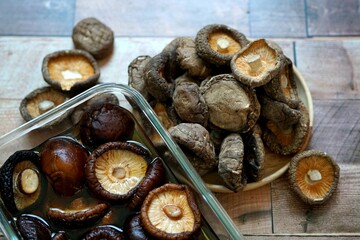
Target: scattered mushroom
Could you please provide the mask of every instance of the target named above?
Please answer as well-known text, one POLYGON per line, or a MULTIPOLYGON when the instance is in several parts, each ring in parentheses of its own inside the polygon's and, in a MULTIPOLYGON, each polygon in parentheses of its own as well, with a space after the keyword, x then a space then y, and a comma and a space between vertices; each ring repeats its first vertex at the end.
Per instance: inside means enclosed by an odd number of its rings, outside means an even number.
POLYGON ((191 239, 199 230, 201 223, 201 215, 190 188, 185 185, 182 185, 169 183, 153 190, 149 193, 142 205, 141 210, 141 223, 147 232, 158 239, 172 239, 176 240, 191 239))
POLYGON ((123 240, 124 238, 122 231, 114 226, 108 225, 102 225, 104 226, 99 226, 89 230, 89 231, 85 233, 85 235, 80 239, 83 240, 96 240, 100 239, 113 240, 123 240))
POLYGON ((20 215, 16 220, 16 225, 22 238, 26 240, 51 240, 51 231, 49 225, 41 218, 34 215, 29 215, 25 214, 27 215, 20 215))
POLYGON ((32 151, 24 150, 16 152, 9 157, 2 166, 0 170, 0 192, 2 200, 8 211, 14 213, 25 209, 26 208, 31 206, 40 201, 41 194, 46 188, 40 173, 40 159, 38 155, 32 151))
POLYGON ((291 160, 289 170, 289 176, 291 187, 295 192, 304 202, 312 205, 317 204, 321 204, 328 200, 335 190, 339 180, 340 170, 338 164, 328 155, 324 152, 317 150, 307 150, 295 155, 291 160))
POLYGON ((74 93, 87 89, 96 84, 100 76, 100 69, 95 59, 88 52, 81 50, 77 49, 75 50, 66 50, 54 52, 45 56, 42 65, 42 72, 44 80, 53 88, 59 91, 74 93))
POLYGON ((41 168, 48 178, 56 193, 65 196, 71 196, 73 195, 82 188, 85 181, 84 168, 89 152, 79 142, 67 137, 55 137, 47 140, 40 148, 41 164, 41 168))
POLYGON ((105 200, 113 202, 121 202, 130 198, 134 194, 137 189, 139 184, 145 176, 150 159, 148 151, 136 144, 127 142, 110 142, 100 146, 92 152, 87 161, 85 171, 89 190, 98 197, 105 200))

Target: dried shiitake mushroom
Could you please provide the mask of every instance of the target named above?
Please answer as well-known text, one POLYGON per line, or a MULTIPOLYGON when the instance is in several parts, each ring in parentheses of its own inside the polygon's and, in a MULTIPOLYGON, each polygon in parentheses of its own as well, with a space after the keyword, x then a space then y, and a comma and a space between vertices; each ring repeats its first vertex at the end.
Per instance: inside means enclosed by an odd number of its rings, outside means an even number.
POLYGON ((148 234, 142 226, 141 220, 140 217, 140 213, 136 213, 136 214, 131 215, 125 220, 124 227, 124 232, 127 239, 134 240, 149 240, 154 239, 153 237, 148 234))
POLYGON ((102 59, 110 55, 113 50, 114 42, 114 34, 112 30, 106 25, 94 17, 89 17, 91 18, 86 18, 77 23, 73 29, 72 35, 72 39, 74 44, 76 48, 84 50, 90 53, 97 59, 102 59))
POLYGON ((68 137, 55 137, 49 139, 44 143, 41 146, 39 151, 41 159, 41 168, 48 178, 55 192, 63 196, 71 196, 80 190, 81 190, 85 182, 84 169, 85 164, 89 155, 88 150, 78 142, 68 137))
POLYGON ((134 143, 126 142, 110 142, 100 146, 92 152, 87 161, 85 169, 87 182, 89 190, 96 196, 102 199, 116 203, 121 202, 131 197, 137 189, 139 184, 145 176, 150 159, 148 151, 134 143))
POLYGON ((135 209, 139 208, 147 195, 151 190, 164 184, 166 179, 166 171, 161 159, 160 158, 156 158, 148 167, 145 176, 139 184, 138 188, 129 201, 128 206, 131 209, 135 209))
POLYGON ((50 221, 58 226, 69 228, 78 228, 91 225, 95 223, 105 215, 109 211, 110 205, 106 203, 92 203, 88 202, 83 198, 77 198, 71 202, 69 206, 65 208, 51 207, 47 210, 46 214, 50 221))
POLYGON ((28 240, 51 240, 51 233, 50 226, 41 218, 37 216, 25 214, 24 215, 20 215, 16 220, 16 225, 20 234, 23 239, 28 240))
POLYGON ((64 231, 60 230, 62 231, 57 232, 52 238, 52 240, 69 240, 71 239, 68 234, 64 231))
POLYGON ((271 98, 277 101, 282 102, 286 104, 292 108, 297 108, 299 104, 300 100, 298 95, 296 83, 294 77, 293 67, 292 62, 289 58, 285 57, 284 64, 280 71, 280 73, 269 82, 263 86, 265 93, 271 98))
POLYGON ((242 84, 238 81, 230 74, 221 74, 213 77, 208 81, 200 86, 200 91, 204 98, 209 110, 209 122, 219 128, 234 132, 245 132, 251 129, 256 123, 260 114, 260 106, 255 93, 252 89, 242 84))
POLYGON ((169 183, 151 191, 146 198, 141 208, 141 223, 147 232, 158 239, 179 240, 190 239, 199 231, 201 223, 201 214, 194 197, 189 187, 182 185, 169 183))
POLYGON ((133 134, 135 126, 135 121, 134 121, 130 112, 124 108, 118 105, 110 103, 104 103, 92 108, 88 111, 83 114, 80 124, 80 129, 81 139, 85 145, 92 147, 98 146, 101 144, 113 141, 123 141, 127 140, 131 138, 133 134))
POLYGON ((144 77, 146 64, 150 61, 151 57, 147 55, 143 55, 145 56, 139 56, 137 57, 129 64, 128 69, 128 85, 139 91, 146 100, 150 100, 151 98, 147 90, 145 81, 144 77))
MULTIPOLYGON (((42 87, 37 89, 36 89, 30 93, 21 101, 20 106, 20 111, 21 115, 25 121, 29 121, 38 116, 59 105, 63 103, 68 100, 68 96, 61 92, 57 91, 50 87, 42 87)), ((66 117, 66 114, 64 114, 58 121, 60 121, 66 117)))
POLYGON ((295 155, 291 160, 289 170, 289 176, 291 187, 303 201, 311 205, 324 203, 334 192, 337 187, 340 175, 340 169, 337 163, 327 153, 317 150, 307 150, 295 155))
POLYGON ((101 226, 95 227, 86 232, 82 238, 79 239, 84 240, 97 240, 101 239, 112 240, 121 240, 125 239, 121 230, 114 226, 110 225, 105 225, 101 226))
POLYGON ((44 57, 42 65, 42 74, 45 81, 55 89, 59 91, 74 93, 84 90, 91 87, 96 84, 100 76, 100 69, 95 59, 87 52, 82 50, 74 49, 72 50, 66 50, 54 52, 47 55, 44 57))
POLYGON ((13 213, 24 209, 31 206, 39 201, 42 193, 46 188, 46 184, 42 183, 46 180, 41 177, 40 168, 40 159, 38 155, 32 151, 24 150, 16 152, 9 157, 2 166, 0 170, 0 193, 2 200, 8 211, 13 213))
POLYGON ((218 162, 215 155, 215 150, 208 131, 204 127, 199 124, 195 123, 182 123, 168 129, 168 131, 171 136, 180 146, 184 152, 187 156, 188 154, 189 160, 199 173, 201 175, 203 175, 212 169, 217 166, 218 162), (195 157, 190 157, 192 155, 195 157))
POLYGON ((210 63, 218 66, 223 65, 229 64, 234 54, 244 48, 249 42, 245 36, 241 33, 234 29, 228 26, 220 24, 212 24, 206 26, 199 30, 196 36, 195 40, 197 53, 201 58, 210 63))
POLYGON ((236 192, 243 188, 246 184, 247 181, 244 169, 243 159, 244 157, 244 145, 240 134, 232 133, 225 138, 222 143, 219 155, 219 159, 218 172, 220 176, 224 181, 227 187, 232 190, 236 192))
POLYGON ((200 93, 199 87, 196 83, 190 82, 183 82, 176 85, 172 98, 173 100, 173 104, 178 115, 184 122, 198 123, 206 127, 209 116, 208 108, 203 97, 200 93))
POLYGON ((232 72, 238 81, 252 88, 261 86, 269 82, 272 78, 276 77, 279 73, 284 64, 284 55, 278 51, 278 47, 273 47, 272 43, 264 39, 260 39, 254 41, 250 43, 243 49, 234 55, 232 59, 230 64, 232 72))

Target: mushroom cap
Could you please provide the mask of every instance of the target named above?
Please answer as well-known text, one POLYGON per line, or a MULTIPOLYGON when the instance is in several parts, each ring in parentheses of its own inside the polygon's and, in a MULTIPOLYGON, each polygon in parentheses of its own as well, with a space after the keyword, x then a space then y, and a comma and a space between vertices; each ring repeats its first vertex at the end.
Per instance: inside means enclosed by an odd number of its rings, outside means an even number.
POLYGON ((150 161, 149 153, 143 148, 136 144, 128 142, 110 142, 100 146, 94 150, 88 159, 85 170, 89 190, 102 199, 113 202, 121 202, 131 197, 146 174, 147 168, 150 161))
POLYGON ((194 236, 200 228, 201 222, 201 214, 190 188, 184 185, 169 183, 151 191, 146 198, 141 208, 141 223, 148 233, 159 239, 189 239, 194 236))
POLYGON ((272 43, 264 39, 259 39, 250 43, 244 48, 233 56, 230 64, 232 72, 237 80, 246 85, 252 88, 261 86, 269 82, 273 78, 279 74, 280 70, 284 64, 284 60, 285 58, 283 54, 279 52, 278 48, 274 47, 272 43))
POLYGON ((337 163, 328 155, 326 153, 319 150, 307 150, 295 155, 291 160, 289 170, 289 178, 291 187, 304 202, 310 204, 310 205, 321 204, 328 200, 334 192, 338 183, 340 175, 340 169, 337 163))
POLYGON ((45 184, 43 184, 44 179, 40 173, 40 158, 34 151, 22 150, 16 152, 9 157, 2 166, 0 170, 0 193, 2 200, 8 211, 14 213, 31 206, 39 201, 42 193, 46 190, 45 184), (28 170, 30 174, 24 173, 28 170))
POLYGON ((127 239, 136 240, 146 240, 153 239, 145 230, 142 226, 140 215, 140 213, 135 213, 137 214, 133 214, 127 217, 124 224, 124 232, 127 239))
POLYGON ((45 81, 55 89, 59 91, 66 92, 74 93, 85 90, 96 84, 100 76, 100 69, 96 61, 91 54, 85 51, 77 49, 58 51, 49 54, 45 56, 43 60, 42 67, 42 74, 45 81))
POLYGON ((220 24, 211 24, 206 26, 199 30, 196 36, 195 40, 197 53, 201 58, 210 63, 219 66, 229 64, 234 54, 244 48, 249 42, 245 36, 241 33, 234 29, 228 26, 220 24))
POLYGON ((84 204, 79 207, 70 208, 73 206, 66 209, 53 208, 51 207, 48 209, 46 214, 50 221, 58 226, 62 226, 68 228, 77 228, 93 224, 103 217, 109 210, 110 205, 106 203, 98 203, 94 205, 88 204, 90 205, 84 204))
POLYGON ((114 44, 114 34, 112 30, 106 25, 94 17, 89 17, 91 18, 86 18, 78 22, 73 29, 72 35, 72 39, 74 44, 76 48, 84 50, 90 53, 97 59, 102 59, 106 57, 112 53, 114 44))
POLYGON ((49 240, 51 240, 51 231, 49 225, 41 218, 34 215, 33 215, 23 214, 25 215, 20 215, 16 220, 16 225, 19 231, 21 236, 25 239, 49 240))
POLYGON ((118 105, 110 103, 105 103, 96 106, 90 109, 83 114, 80 124, 80 129, 81 139, 84 144, 90 147, 96 147, 104 143, 115 141, 124 141, 129 139, 132 137, 135 127, 135 123, 130 112, 124 108, 118 105))
POLYGON ((115 226, 109 225, 104 225, 102 226, 98 226, 93 228, 86 232, 82 238, 80 239, 85 240, 96 240, 100 239, 115 240, 123 240, 124 238, 123 234, 120 229, 116 228, 115 226))
MULTIPOLYGON (((68 96, 65 94, 56 90, 51 87, 42 87, 37 89, 36 89, 25 96, 25 98, 21 101, 20 106, 20 111, 21 115, 25 121, 29 121, 47 111, 63 103, 68 100, 68 96)), ((57 122, 63 120, 68 114, 64 114, 57 122)))
POLYGON ((146 100, 150 100, 150 96, 147 90, 146 85, 145 78, 144 80, 145 68, 146 64, 150 61, 151 57, 147 55, 142 55, 137 57, 129 64, 128 69, 128 85, 139 91, 146 100))

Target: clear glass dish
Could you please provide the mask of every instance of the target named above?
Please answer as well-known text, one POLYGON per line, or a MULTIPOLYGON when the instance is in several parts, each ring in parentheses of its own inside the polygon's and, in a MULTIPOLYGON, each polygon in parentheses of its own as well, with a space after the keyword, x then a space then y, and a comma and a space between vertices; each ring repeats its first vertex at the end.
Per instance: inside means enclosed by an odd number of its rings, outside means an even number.
MULTIPOLYGON (((59 135, 72 135, 77 134, 76 122, 71 117, 74 111, 82 106, 89 100, 101 94, 107 93, 115 95, 119 101, 119 105, 127 109, 132 112, 139 126, 137 133, 137 138, 149 148, 150 152, 157 154, 158 150, 149 142, 148 138, 144 132, 151 132, 158 135, 162 147, 161 151, 167 152, 174 161, 164 161, 167 165, 170 175, 174 177, 175 181, 186 184, 193 189, 198 204, 203 216, 204 222, 200 239, 237 239, 242 239, 242 236, 233 222, 221 205, 194 169, 183 153, 164 128, 147 102, 138 92, 124 85, 114 84, 100 84, 72 98, 68 101, 6 134, 0 137, 0 164, 2 165, 8 157, 18 150, 32 149, 51 137, 59 135), (59 123, 58 119, 63 118, 64 115, 68 116, 59 123)), ((8 239, 20 239, 19 235, 14 227, 13 219, 6 210, 1 201, 0 221, 2 230, 8 239)))

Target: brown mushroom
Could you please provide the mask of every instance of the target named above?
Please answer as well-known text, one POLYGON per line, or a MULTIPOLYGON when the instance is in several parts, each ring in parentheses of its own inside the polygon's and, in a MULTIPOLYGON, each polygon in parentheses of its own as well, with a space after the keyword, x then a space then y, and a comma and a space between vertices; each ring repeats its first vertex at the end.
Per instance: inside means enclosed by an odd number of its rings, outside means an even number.
POLYGON ((198 123, 206 127, 209 116, 208 108, 203 97, 200 93, 199 87, 196 83, 188 82, 183 82, 176 85, 172 98, 173 100, 173 104, 178 115, 184 122, 198 123))
POLYGON ((60 231, 56 233, 52 238, 52 240, 70 240, 70 238, 68 234, 64 231, 60 231))
POLYGON ((201 223, 201 214, 190 188, 185 185, 169 183, 162 186, 151 191, 146 198, 141 208, 141 222, 148 233, 159 239, 177 240, 190 239, 199 231, 201 223))
POLYGON ((147 90, 145 81, 144 77, 146 64, 150 61, 151 57, 146 55, 142 56, 137 57, 129 64, 128 69, 128 85, 139 91, 146 100, 150 100, 151 98, 147 90))
POLYGON ((32 151, 24 150, 16 152, 9 157, 2 166, 0 170, 0 192, 2 200, 8 211, 15 213, 33 205, 40 201, 41 195, 46 190, 46 184, 42 183, 46 180, 42 178, 40 171, 40 159, 38 155, 32 151))
POLYGON ((205 174, 217 166, 218 162, 216 158, 214 146, 210 138, 209 132, 204 127, 199 124, 195 123, 182 123, 168 129, 168 131, 171 136, 180 146, 184 152, 188 157, 189 160, 196 169, 201 176, 205 174))
POLYGON ((100 146, 94 150, 88 159, 86 166, 86 177, 89 190, 96 196, 102 199, 112 202, 121 202, 131 197, 137 189, 139 184, 145 176, 150 159, 148 151, 136 144, 128 142, 110 142, 100 146))
POLYGON ((59 91, 69 92, 74 93, 85 90, 96 84, 100 76, 100 69, 95 59, 87 52, 82 50, 76 49, 78 50, 66 50, 54 52, 45 56, 42 65, 42 72, 44 80, 55 89, 59 91))
POLYGON ((338 181, 339 181, 340 169, 338 165, 331 156, 319 150, 307 150, 295 155, 291 160, 289 168, 289 176, 291 187, 295 192, 305 203, 313 205, 316 204, 321 204, 328 200, 334 192, 337 187, 338 181))
POLYGON ((20 215, 16 220, 16 225, 22 238, 25 240, 51 240, 51 231, 49 225, 41 218, 37 216, 33 215, 23 214, 25 215, 20 215))
POLYGON ((213 77, 204 84, 200 86, 200 91, 204 98, 209 110, 209 122, 219 128, 234 132, 245 132, 251 129, 256 123, 260 114, 260 106, 255 93, 253 90, 237 81, 231 74, 221 74, 213 77))
POLYGON ((48 139, 44 144, 42 144, 39 151, 41 159, 41 168, 48 178, 55 192, 63 196, 72 196, 82 188, 85 181, 84 168, 89 153, 86 148, 72 138, 60 136, 48 139))
POLYGON ((148 234, 142 226, 141 220, 140 217, 140 213, 129 215, 125 221, 124 226, 124 232, 127 239, 132 240, 149 240, 154 239, 153 237, 148 234))
POLYGON ((92 108, 88 111, 83 114, 80 124, 80 129, 81 139, 86 146, 92 147, 96 147, 104 143, 115 141, 124 141, 129 139, 132 137, 135 127, 135 123, 130 112, 121 106, 110 103, 104 103, 92 108))
MULTIPOLYGON (((67 95, 61 92, 57 91, 50 87, 43 87, 34 90, 30 93, 21 101, 20 106, 20 111, 21 115, 25 121, 29 121, 38 116, 63 103, 68 99, 67 95)), ((53 122, 53 124, 57 123, 64 119, 68 115, 64 113, 64 117, 60 117, 56 122, 53 122)))
POLYGON ((235 53, 236 53, 245 47, 249 42, 243 34, 232 28, 228 26, 220 24, 211 24, 206 26, 199 30, 196 36, 195 40, 197 53, 201 58, 210 63, 218 66, 225 65, 229 65, 230 62, 235 53))
POLYGON ((234 55, 232 59, 230 64, 232 72, 237 80, 246 85, 252 88, 261 86, 269 82, 272 78, 276 77, 279 73, 284 64, 284 54, 280 53, 277 47, 273 47, 272 43, 264 39, 259 39, 250 43, 243 49, 234 55))
POLYGON ((58 226, 69 228, 79 228, 90 225, 95 223, 99 220, 109 211, 110 205, 106 203, 93 203, 89 202, 84 198, 78 198, 73 200, 67 208, 49 207, 46 213, 47 216, 52 223, 58 226))
POLYGON ((225 138, 222 143, 219 155, 218 173, 225 183, 228 188, 236 192, 243 188, 246 184, 247 181, 244 169, 243 159, 244 157, 244 145, 240 134, 232 133, 225 138))
POLYGON ((112 30, 106 25, 94 17, 89 17, 91 18, 86 18, 80 21, 74 26, 72 34, 72 39, 74 44, 76 48, 84 50, 88 52, 93 55, 97 59, 102 59, 106 57, 112 53, 114 44, 114 34, 112 30))
POLYGON ((121 230, 114 226, 110 225, 105 225, 101 226, 95 227, 86 232, 82 238, 79 239, 84 240, 96 240, 100 239, 113 240, 121 240, 125 239, 121 230))

